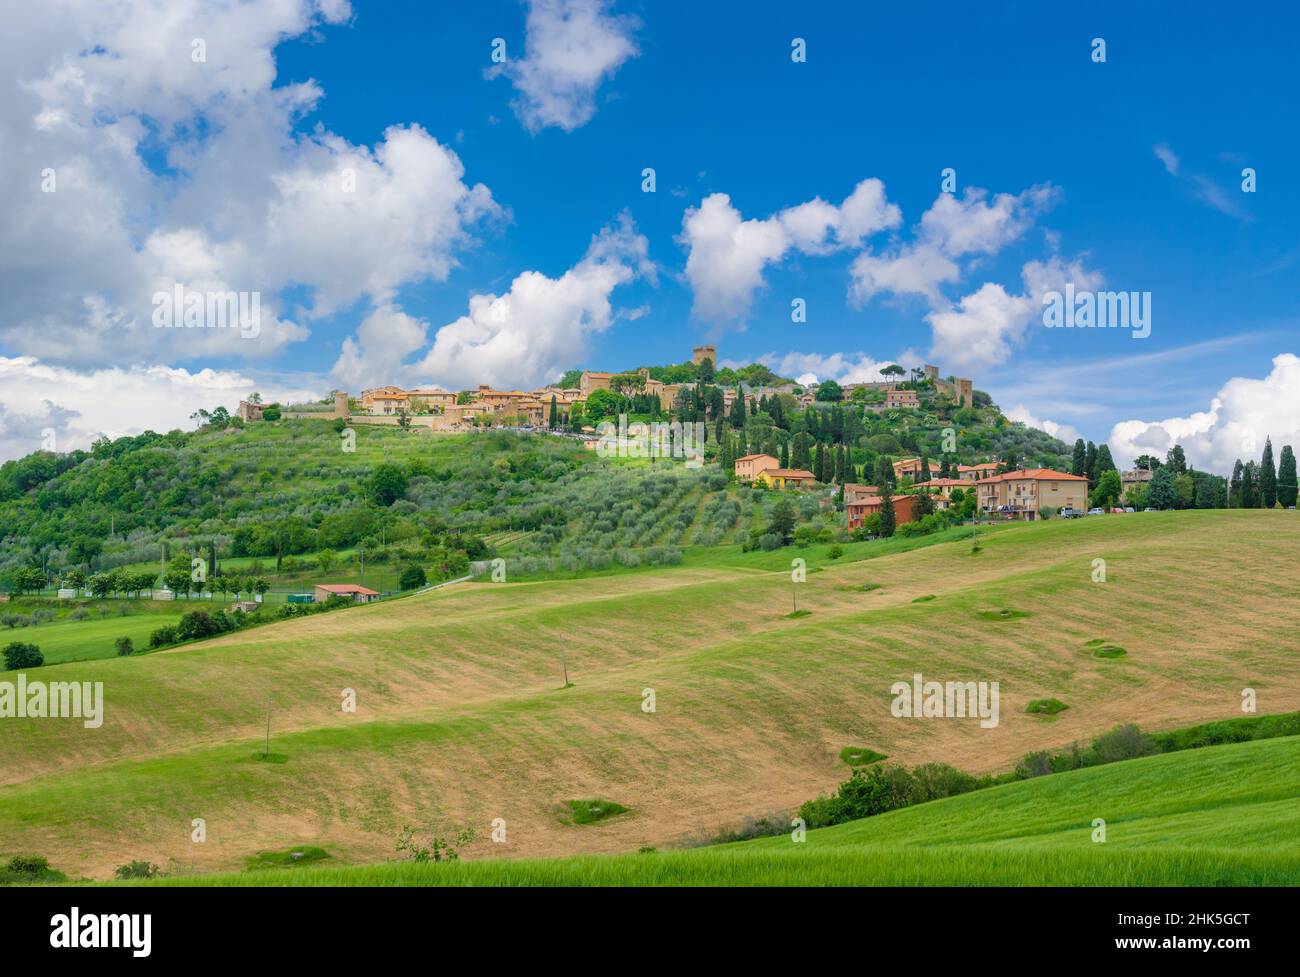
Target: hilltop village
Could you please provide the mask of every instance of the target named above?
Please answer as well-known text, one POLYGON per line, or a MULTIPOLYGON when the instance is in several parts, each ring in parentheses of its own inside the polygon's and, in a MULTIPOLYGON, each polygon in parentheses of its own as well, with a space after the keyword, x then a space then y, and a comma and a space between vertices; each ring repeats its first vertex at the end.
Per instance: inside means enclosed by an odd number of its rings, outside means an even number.
MULTIPOLYGON (((497 389, 488 383, 463 391, 389 385, 362 390, 358 398, 337 390, 322 403, 281 407, 252 399, 240 402, 237 415, 245 422, 282 418, 330 420, 343 425, 383 425, 451 432, 487 427, 541 431, 575 437, 594 449, 598 426, 629 416, 638 421, 691 423, 703 429, 707 455, 742 484, 782 490, 835 489, 850 531, 874 526, 881 513, 892 509, 892 520, 900 526, 939 512, 951 520, 978 513, 1031 521, 1048 513, 1085 511, 1102 472, 1113 467, 1105 446, 1066 471, 1066 447, 1040 432, 1021 457, 1020 445, 990 435, 1013 428, 969 377, 942 376, 934 364, 908 370, 894 364, 883 368, 879 381, 797 383, 756 364, 739 369, 717 367, 717 346, 695 346, 689 361, 666 367, 641 367, 623 372, 571 370, 559 382, 530 391, 497 389), (917 454, 894 460, 909 448, 917 454)), ((1113 502, 1151 476, 1148 470, 1123 473, 1113 502)))

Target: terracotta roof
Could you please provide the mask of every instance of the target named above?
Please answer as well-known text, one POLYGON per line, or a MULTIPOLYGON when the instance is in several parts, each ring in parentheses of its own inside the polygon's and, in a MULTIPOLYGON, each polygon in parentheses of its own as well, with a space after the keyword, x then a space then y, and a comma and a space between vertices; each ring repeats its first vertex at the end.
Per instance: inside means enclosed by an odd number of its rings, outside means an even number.
POLYGON ((370 596, 379 596, 378 592, 355 584, 315 584, 316 588, 325 590, 328 592, 338 594, 360 594, 370 596))
POLYGON ((1020 470, 1001 474, 982 481, 986 482, 992 482, 1029 479, 1036 480, 1051 480, 1058 481, 1062 480, 1085 481, 1089 480, 1084 476, 1078 476, 1044 468, 1020 470))
POLYGON ((933 478, 926 482, 917 483, 917 487, 941 487, 950 486, 963 487, 970 484, 967 480, 948 478, 933 478))
POLYGON ((783 469, 778 468, 776 469, 767 469, 762 473, 770 476, 790 478, 801 478, 816 479, 812 472, 805 470, 783 469))
POLYGON ((998 462, 988 462, 969 466, 963 465, 957 465, 957 471, 978 471, 996 469, 1002 463, 998 462))
MULTIPOLYGON (((879 496, 868 496, 854 500, 852 503, 847 503, 845 505, 875 507, 883 505, 883 497, 879 496)), ((897 505, 902 500, 914 498, 914 496, 906 495, 892 495, 891 500, 897 505)))
POLYGON ((756 454, 750 454, 736 459, 737 462, 767 457, 770 458, 774 456, 764 453, 760 453, 756 454))

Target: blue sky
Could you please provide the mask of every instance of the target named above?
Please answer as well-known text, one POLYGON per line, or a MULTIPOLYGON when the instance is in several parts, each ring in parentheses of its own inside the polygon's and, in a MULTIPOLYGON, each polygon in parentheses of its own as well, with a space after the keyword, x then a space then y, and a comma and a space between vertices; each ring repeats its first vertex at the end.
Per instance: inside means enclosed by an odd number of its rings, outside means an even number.
MULTIPOLYGON (((492 205, 460 216, 450 242, 380 287, 343 288, 330 309, 315 300, 322 284, 291 268, 272 283, 288 333, 253 359, 238 345, 137 350, 114 368, 230 371, 274 391, 393 380, 462 385, 478 364, 493 363, 491 381, 525 386, 558 364, 610 369, 683 360, 698 341, 716 341, 726 362, 766 360, 788 372, 848 378, 879 363, 928 360, 967 376, 1023 419, 1134 451, 1178 436, 1202 447, 1203 464, 1220 468, 1248 427, 1262 436, 1300 428, 1300 407, 1276 397, 1297 375, 1273 358, 1296 351, 1297 224, 1296 12, 1257 4, 1218 13, 1187 4, 1089 4, 1085 11, 1054 4, 900 5, 762 3, 654 4, 568 0, 439 4, 331 0, 304 21, 277 25, 260 43, 275 69, 266 83, 202 90, 195 112, 161 101, 134 114, 164 120, 137 144, 153 197, 168 203, 154 231, 191 219, 213 244, 239 237, 239 223, 202 212, 186 192, 212 206, 212 187, 238 187, 240 159, 259 160, 262 144, 339 139, 347 152, 377 152, 391 126, 418 127, 463 164, 463 187, 481 185, 492 205), (786 237, 742 284, 702 309, 700 290, 727 275, 727 254, 709 256, 684 232, 684 218, 712 195, 726 194, 725 212, 779 237, 778 214, 819 198, 836 208, 864 181, 875 180, 892 215, 858 237, 832 232, 806 248, 786 237), (1050 281, 1151 293, 1151 336, 1136 341, 1127 330, 1048 330, 1041 325, 1027 263, 1050 281), (921 218, 935 204, 944 168, 955 169, 958 209, 947 228, 952 273, 920 292, 880 285, 853 293, 857 258, 893 263, 926 242, 921 218), (582 52, 597 68, 595 83, 548 90, 579 118, 554 125, 555 107, 529 113, 520 62, 532 62, 534 85, 548 86, 541 32, 577 12, 589 18, 606 49, 582 52), (427 355, 441 328, 467 315, 473 296, 512 296, 517 332, 553 356, 427 355), (534 325, 511 284, 530 271, 556 282, 579 265, 601 228, 616 228, 614 270, 584 294, 571 329, 549 304, 534 325), (249 135, 260 108, 303 82, 319 90, 264 139, 249 135), (996 210, 1000 194, 1008 220, 983 247, 950 246, 996 210), (487 77, 494 38, 504 38, 508 64, 499 77, 487 77), (226 147, 203 132, 249 127, 226 147), (217 107, 247 97, 253 107, 242 117, 217 107), (642 193, 642 168, 655 168, 657 192, 642 193), (807 301, 807 322, 791 322, 792 299, 807 301), (1256 170, 1257 192, 1242 193, 1242 168, 1256 170), (997 308, 962 303, 986 287, 997 308), (806 62, 791 61, 792 38, 806 40, 806 62), (1105 63, 1093 61, 1093 38, 1105 39, 1105 63), (947 315, 952 330, 937 336, 934 317, 947 315), (358 333, 377 308, 389 317, 358 333), (379 355, 388 335, 408 336, 379 355), (1260 386, 1227 390, 1234 377, 1260 386)), ((59 366, 58 352, 0 330, 0 353, 59 366)), ((401 227, 406 211, 389 198, 385 226, 401 227)), ((384 248, 358 244, 357 263, 378 262, 384 248)), ((268 166, 319 167, 279 153, 268 166)), ((128 237, 144 252, 148 233, 136 227, 128 237)), ((94 370, 70 352, 64 369, 94 370)), ((416 201, 409 220, 429 220, 416 201)))

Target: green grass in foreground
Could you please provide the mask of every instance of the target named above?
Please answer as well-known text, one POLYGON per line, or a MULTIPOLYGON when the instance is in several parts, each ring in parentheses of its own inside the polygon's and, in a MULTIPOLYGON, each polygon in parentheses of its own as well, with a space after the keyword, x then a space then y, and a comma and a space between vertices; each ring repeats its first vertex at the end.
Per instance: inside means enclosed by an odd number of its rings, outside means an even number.
POLYGON ((488 860, 431 865, 392 863, 351 868, 303 868, 292 873, 262 872, 153 880, 150 885, 890 885, 1298 885, 1300 875, 1300 736, 1179 752, 1023 781, 807 833, 804 844, 783 836, 692 850, 536 860, 488 860), (1106 842, 1093 842, 1095 818, 1106 821, 1106 842))

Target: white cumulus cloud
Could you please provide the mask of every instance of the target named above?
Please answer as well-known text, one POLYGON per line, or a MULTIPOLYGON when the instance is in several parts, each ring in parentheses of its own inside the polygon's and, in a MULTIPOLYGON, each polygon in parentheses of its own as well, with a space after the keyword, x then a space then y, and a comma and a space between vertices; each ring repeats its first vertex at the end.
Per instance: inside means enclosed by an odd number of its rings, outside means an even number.
POLYGON ((535 133, 551 125, 570 132, 586 124, 596 112, 595 95, 601 83, 618 71, 622 64, 639 53, 633 36, 639 24, 635 17, 612 15, 608 0, 531 0, 526 21, 525 57, 510 59, 488 70, 488 77, 508 76, 519 95, 511 104, 526 129, 535 133))
POLYGON ((639 277, 654 278, 655 270, 648 258, 648 243, 626 215, 596 235, 582 259, 556 279, 532 270, 519 273, 505 294, 473 294, 466 314, 436 330, 431 347, 415 362, 407 359, 424 346, 425 324, 393 311, 367 319, 355 340, 349 339, 333 371, 336 377, 356 385, 384 382, 436 383, 449 389, 465 389, 484 382, 499 387, 529 389, 557 379, 561 373, 587 358, 591 338, 607 330, 618 317, 637 318, 645 312, 641 306, 621 312, 612 305, 613 290, 639 277))
POLYGON ((1162 457, 1175 442, 1183 446, 1189 462, 1200 469, 1229 474, 1236 460, 1259 460, 1266 438, 1272 438, 1275 461, 1283 443, 1300 448, 1300 357, 1284 352, 1273 358, 1271 372, 1261 379, 1238 377, 1227 380, 1204 411, 1161 420, 1125 420, 1114 425, 1108 440, 1117 462, 1127 464, 1144 453, 1162 457))
POLYGON ((113 438, 141 433, 148 428, 162 433, 175 428, 192 429, 189 415, 198 409, 224 405, 233 413, 239 401, 257 390, 265 401, 296 402, 320 397, 321 391, 275 381, 259 382, 235 370, 189 370, 157 366, 111 367, 82 371, 39 361, 31 357, 0 357, 0 459, 19 457, 47 447, 52 434, 54 450, 61 452, 87 447, 101 434, 113 438))
POLYGON ((781 261, 791 251, 814 255, 860 246, 865 239, 882 230, 897 226, 901 218, 900 209, 887 201, 883 183, 873 178, 861 181, 838 207, 818 197, 761 219, 745 219, 726 193, 713 193, 685 212, 679 242, 688 250, 686 276, 693 290, 695 316, 719 324, 741 324, 750 310, 755 293, 765 284, 764 269, 781 261))

